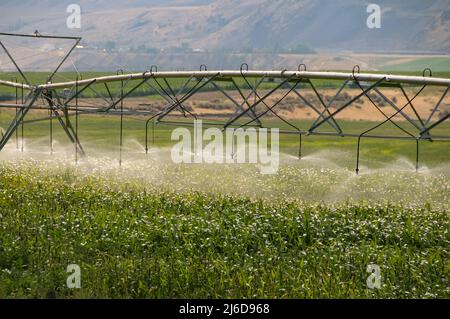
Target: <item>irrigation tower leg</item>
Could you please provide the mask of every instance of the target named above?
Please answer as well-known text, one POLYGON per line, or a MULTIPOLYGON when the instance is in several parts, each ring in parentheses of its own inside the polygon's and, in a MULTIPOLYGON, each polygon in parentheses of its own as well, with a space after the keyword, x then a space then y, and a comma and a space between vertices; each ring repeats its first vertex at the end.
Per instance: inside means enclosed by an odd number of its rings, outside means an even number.
POLYGON ((16 130, 20 124, 23 124, 23 120, 25 116, 36 101, 40 95, 42 93, 38 90, 32 93, 34 95, 26 107, 24 107, 20 108, 20 109, 8 128, 7 130, 2 137, 0 141, 0 150, 2 150, 16 130))

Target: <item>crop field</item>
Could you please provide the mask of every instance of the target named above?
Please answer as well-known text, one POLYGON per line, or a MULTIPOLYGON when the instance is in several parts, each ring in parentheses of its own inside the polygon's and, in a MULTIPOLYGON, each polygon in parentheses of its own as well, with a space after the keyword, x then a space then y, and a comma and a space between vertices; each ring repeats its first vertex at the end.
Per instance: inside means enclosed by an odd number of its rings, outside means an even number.
MULTIPOLYGON (((280 139, 280 166, 276 175, 261 175, 255 164, 175 164, 170 161, 170 132, 174 128, 161 124, 156 127, 145 155, 145 120, 138 118, 124 121, 123 165, 118 164, 119 149, 118 118, 111 116, 81 116, 78 133, 88 155, 75 163, 74 150, 61 129, 54 124, 53 155, 49 149, 48 123, 26 124, 24 128, 23 153, 21 134, 12 139, 0 155, 0 298, 388 298, 450 298, 449 228, 450 188, 450 149, 447 142, 421 142, 420 170, 414 171, 415 143, 410 141, 384 141, 364 138, 361 156, 362 164, 360 176, 354 173, 356 140, 351 138, 303 137, 302 159, 298 159, 298 135, 282 135, 280 139), (78 264, 81 269, 81 289, 69 289, 66 285, 68 264, 78 264), (380 266, 381 289, 368 289, 369 264, 380 266)), ((372 123, 360 121, 342 123, 357 130, 372 123)), ((0 127, 5 127, 13 113, 1 112, 0 127)), ((449 124, 439 127, 439 132, 448 134, 449 124)), ((394 128, 386 127, 384 133, 388 134, 394 128)), ((271 126, 281 126, 274 119, 271 126)))

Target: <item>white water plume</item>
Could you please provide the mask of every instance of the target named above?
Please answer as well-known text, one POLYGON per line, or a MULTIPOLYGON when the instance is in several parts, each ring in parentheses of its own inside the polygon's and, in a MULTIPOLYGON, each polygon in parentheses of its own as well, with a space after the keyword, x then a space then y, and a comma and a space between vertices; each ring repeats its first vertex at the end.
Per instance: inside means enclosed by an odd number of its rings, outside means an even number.
POLYGON ((119 147, 105 151, 95 147, 95 141, 85 141, 84 146, 88 157, 83 158, 78 153, 78 161, 75 165, 75 149, 73 145, 64 144, 55 139, 53 156, 41 143, 27 143, 24 152, 17 150, 15 143, 9 143, 0 154, 0 161, 5 165, 22 167, 27 165, 42 166, 51 174, 60 174, 68 170, 82 176, 99 176, 118 181, 134 182, 142 188, 147 190, 180 192, 193 190, 203 192, 235 195, 274 201, 286 200, 314 204, 361 203, 383 204, 388 203, 421 206, 428 203, 435 207, 449 209, 450 168, 447 162, 435 167, 422 166, 416 174, 414 164, 403 157, 377 168, 370 168, 370 162, 366 160, 360 168, 360 174, 356 175, 353 167, 340 164, 349 160, 353 162, 352 154, 334 150, 320 151, 300 158, 280 152, 280 166, 276 175, 262 175, 256 164, 174 164, 171 160, 171 147, 150 147, 146 155, 144 146, 138 141, 126 139, 122 151, 122 165, 119 166, 119 147))

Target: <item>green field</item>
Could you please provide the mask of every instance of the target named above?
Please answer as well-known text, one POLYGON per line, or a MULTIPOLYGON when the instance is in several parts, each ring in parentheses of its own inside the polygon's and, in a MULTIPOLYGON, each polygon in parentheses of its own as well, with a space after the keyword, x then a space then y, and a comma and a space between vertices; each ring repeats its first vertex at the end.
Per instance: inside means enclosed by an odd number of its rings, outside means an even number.
MULTIPOLYGON (((74 166, 74 149, 57 122, 53 120, 54 155, 49 154, 49 122, 26 124, 24 128, 24 152, 21 152, 21 129, 0 154, 0 298, 370 298, 450 298, 449 227, 450 148, 447 142, 420 142, 420 171, 414 172, 415 141, 363 139, 361 154, 361 175, 355 175, 356 138, 303 136, 302 159, 298 159, 298 135, 282 135, 280 142, 280 168, 276 175, 262 175, 255 165, 173 164, 170 160, 170 133, 174 127, 162 124, 156 125, 154 138, 149 137, 149 153, 145 155, 145 118, 139 117, 124 119, 123 165, 119 167, 119 117, 84 115, 79 118, 79 137, 88 155, 74 166), (66 266, 77 263, 81 269, 82 289, 66 288, 66 266), (366 282, 368 264, 377 264, 381 270, 381 289, 369 289, 366 282)), ((356 133, 375 124, 369 121, 342 122, 343 127, 356 133)), ((13 112, 0 111, 0 127, 5 131, 13 112)), ((433 134, 449 135, 450 124, 446 123, 435 130, 433 134)), ((396 128, 387 126, 377 132, 388 135, 396 133, 396 128)), ((284 127, 278 122, 270 118, 266 123, 270 127, 284 127)), ((295 121, 300 128, 307 128, 306 121, 295 121)), ((45 115, 32 110, 28 118, 45 115)))
POLYGON ((97 177, 81 177, 72 170, 51 173, 42 166, 23 165, 19 168, 2 165, 0 181, 0 242, 0 297, 57 298, 322 298, 449 298, 448 230, 448 211, 431 209, 426 204, 422 208, 388 205, 299 206, 290 202, 268 203, 218 194, 208 195, 197 192, 174 193, 143 190, 137 183, 97 177), (82 269, 82 288, 71 290, 65 286, 67 264, 77 263, 82 269), (368 289, 366 283, 368 264, 380 265, 382 278, 380 289, 368 289))
MULTIPOLYGON (((446 72, 450 71, 450 57, 428 57, 426 58, 419 58, 414 60, 410 62, 403 63, 387 67, 389 71, 398 72, 403 72, 413 70, 422 70, 426 68, 430 68, 433 70, 437 70, 446 71, 446 72)), ((445 74, 441 76, 446 77, 445 74)))
MULTIPOLYGON (((83 115, 79 117, 78 132, 79 138, 84 145, 88 154, 91 150, 95 153, 99 149, 113 154, 119 151, 119 136, 120 120, 118 116, 92 115, 83 115)), ((384 165, 400 157, 413 161, 416 155, 415 141, 407 140, 383 140, 368 138, 363 138, 361 144, 361 160, 369 159, 372 166, 377 167, 384 165)), ((313 136, 302 136, 302 154, 306 155, 324 150, 339 151, 347 153, 347 158, 336 158, 338 164, 345 167, 353 167, 354 161, 348 158, 356 155, 357 138, 353 138, 313 136)), ((419 157, 420 162, 427 165, 436 165, 447 162, 450 158, 450 150, 448 142, 437 142, 421 141, 419 157)), ((131 147, 127 141, 131 140, 133 144, 139 143, 142 153, 145 147, 146 118, 141 116, 125 117, 123 124, 124 148, 131 147)), ((25 124, 23 128, 24 137, 35 147, 44 152, 49 151, 49 121, 25 124)), ((175 126, 163 124, 155 124, 154 139, 151 124, 148 128, 148 146, 162 146, 167 147, 174 144, 170 139, 170 135, 175 126)), ((290 134, 280 134, 280 151, 297 157, 299 140, 298 135, 290 134)), ((365 121, 339 121, 340 125, 345 132, 352 133, 360 133, 366 129, 373 127, 377 123, 365 121)), ((68 147, 69 143, 68 139, 55 118, 52 123, 53 139, 58 141, 63 149, 68 147)), ((407 136, 390 123, 371 132, 374 134, 407 136)), ((0 131, 5 131, 14 115, 13 111, 0 111, 0 131)), ((262 122, 267 127, 276 127, 282 129, 294 129, 286 124, 272 118, 268 118, 262 122)), ((448 136, 450 131, 450 123, 444 123, 432 131, 434 135, 448 136)), ((305 130, 311 125, 311 121, 293 120, 293 125, 305 130)), ((47 113, 32 110, 26 118, 31 119, 44 116, 47 113)), ((21 128, 18 129, 17 141, 15 134, 11 139, 9 144, 21 144, 21 128)), ((410 124, 404 123, 398 124, 411 132, 417 132, 410 124)), ((332 132, 332 127, 324 126, 319 132, 332 132)), ((172 118, 178 121, 186 121, 179 118, 172 118)), ((75 120, 72 116, 72 124, 75 120)))

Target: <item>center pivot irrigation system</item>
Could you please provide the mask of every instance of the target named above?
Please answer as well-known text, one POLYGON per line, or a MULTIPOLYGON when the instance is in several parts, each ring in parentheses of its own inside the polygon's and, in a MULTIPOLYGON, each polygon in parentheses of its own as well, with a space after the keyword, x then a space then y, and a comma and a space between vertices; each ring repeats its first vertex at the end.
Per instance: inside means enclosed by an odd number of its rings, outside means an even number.
POLYGON ((248 65, 243 63, 239 70, 221 70, 209 71, 204 64, 196 71, 170 71, 158 72, 156 65, 143 72, 125 74, 121 69, 114 75, 83 79, 77 70, 76 80, 63 82, 53 83, 52 79, 82 39, 75 37, 43 36, 36 31, 35 35, 0 33, 0 45, 17 70, 22 79, 0 80, 0 85, 15 89, 15 103, 1 103, 0 108, 11 108, 16 110, 15 116, 1 138, 0 143, 1 151, 14 133, 18 134, 18 129, 27 123, 42 121, 50 121, 50 146, 52 142, 52 121, 56 118, 75 148, 75 159, 86 154, 78 137, 78 116, 84 114, 108 114, 120 116, 120 156, 119 163, 122 163, 123 127, 123 117, 129 115, 144 117, 145 127, 145 146, 148 153, 148 125, 152 123, 152 139, 154 139, 154 125, 160 123, 183 126, 192 125, 193 121, 167 119, 169 115, 179 114, 178 118, 201 119, 191 108, 186 106, 186 101, 207 88, 221 93, 235 108, 234 114, 224 120, 215 118, 203 124, 225 129, 233 127, 264 127, 261 119, 265 116, 274 116, 283 122, 288 129, 280 129, 280 133, 299 134, 299 158, 301 158, 302 136, 319 135, 357 138, 356 173, 359 172, 361 138, 399 139, 415 141, 416 153, 416 170, 419 166, 419 141, 450 141, 450 136, 442 136, 432 135, 432 130, 446 121, 450 114, 438 112, 450 88, 450 79, 432 77, 431 69, 424 70, 423 76, 412 76, 360 73, 359 66, 354 66, 352 73, 334 72, 308 72, 305 65, 301 63, 296 71, 287 70, 275 71, 249 70, 248 65), (44 84, 32 84, 21 69, 1 39, 3 37, 22 37, 26 38, 66 40, 75 42, 44 84), (361 98, 367 98, 373 106, 373 111, 382 114, 383 119, 361 133, 347 132, 340 126, 336 116, 361 98), (289 94, 293 94, 317 116, 309 128, 301 128, 278 113, 277 107, 289 94), (159 95, 165 102, 165 106, 158 110, 138 110, 124 109, 123 104, 125 99, 141 87, 149 88, 149 94, 159 95), (420 115, 413 102, 429 86, 445 88, 436 105, 427 106, 432 110, 427 116, 420 115), (339 89, 327 102, 312 81, 317 79, 340 81, 339 89), (390 99, 379 90, 384 87, 397 89, 407 102, 403 105, 397 105, 396 99, 390 99), (82 105, 79 100, 86 91, 92 92, 102 101, 101 105, 82 105), (346 89, 358 90, 356 94, 339 106, 333 105, 346 89), (398 130, 398 134, 386 135, 374 133, 385 124, 393 124, 398 130), (48 110, 48 116, 25 120, 27 113, 33 109, 48 110), (306 98, 302 92, 305 88, 309 89, 317 99, 318 103, 314 104, 306 98), (379 97, 390 106, 393 113, 387 114, 379 104, 379 97), (178 88, 169 83, 171 79, 182 79, 182 83, 178 88), (120 86, 117 94, 113 94, 110 86, 114 82, 120 86), (405 87, 417 89, 412 96, 408 96, 405 87), (106 90, 107 94, 101 94, 98 90, 99 85, 106 90), (326 124, 331 129, 327 131, 319 130, 326 124), (408 130, 399 124, 410 123, 408 130), (271 83, 263 90, 263 83, 271 83), (276 101, 269 101, 277 97, 276 101))

